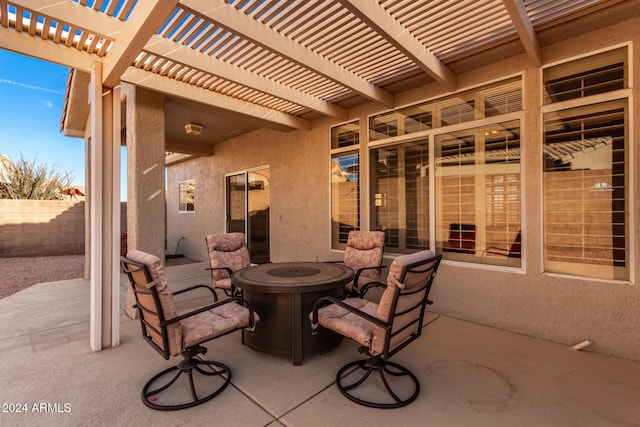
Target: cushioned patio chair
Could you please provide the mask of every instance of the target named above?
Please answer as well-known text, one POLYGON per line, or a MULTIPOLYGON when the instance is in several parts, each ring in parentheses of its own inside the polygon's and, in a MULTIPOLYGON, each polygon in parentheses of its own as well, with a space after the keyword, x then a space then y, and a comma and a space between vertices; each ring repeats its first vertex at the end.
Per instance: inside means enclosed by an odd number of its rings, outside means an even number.
POLYGON ((175 355, 182 355, 183 359, 177 366, 173 366, 155 375, 144 385, 141 396, 143 403, 150 408, 161 410, 174 410, 188 408, 206 402, 218 395, 229 384, 231 377, 231 370, 221 362, 203 360, 200 355, 204 355, 208 350, 201 344, 243 328, 250 331, 254 329, 258 316, 244 306, 240 298, 236 297, 216 302, 211 298, 212 303, 187 312, 177 311, 173 295, 184 294, 201 288, 212 294, 216 293, 210 286, 198 285, 175 292, 170 290, 164 268, 160 259, 153 255, 137 250, 129 250, 126 257, 121 258, 123 269, 128 278, 135 297, 144 339, 167 360, 175 355))
POLYGON ((381 281, 381 271, 384 267, 382 263, 384 251, 385 235, 384 231, 349 231, 343 264, 354 271, 354 279, 345 285, 345 290, 348 296, 360 296, 363 289, 368 283, 381 281))
POLYGON ((244 233, 225 233, 221 234, 211 234, 206 237, 206 243, 208 251, 210 263, 210 267, 212 278, 212 287, 222 289, 227 296, 231 296, 231 275, 236 271, 250 266, 250 257, 247 247, 244 233))
POLYGON ((336 384, 341 393, 349 399, 361 405, 378 408, 395 408, 404 406, 414 401, 419 394, 420 386, 417 378, 409 369, 388 360, 421 335, 426 304, 431 304, 428 295, 441 260, 442 255, 436 255, 431 251, 422 251, 417 253, 398 257, 391 264, 386 287, 378 304, 361 298, 348 298, 342 301, 332 297, 322 297, 315 303, 310 319, 314 331, 320 326, 330 329, 361 344, 360 351, 368 355, 368 359, 351 362, 341 368, 337 373, 336 384))

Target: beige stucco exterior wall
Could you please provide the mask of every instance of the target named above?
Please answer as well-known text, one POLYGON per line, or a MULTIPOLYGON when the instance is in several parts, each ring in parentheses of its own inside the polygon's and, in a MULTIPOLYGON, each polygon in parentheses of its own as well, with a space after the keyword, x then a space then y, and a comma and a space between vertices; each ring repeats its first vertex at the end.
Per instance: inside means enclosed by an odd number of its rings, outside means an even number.
MULTIPOLYGON (((640 270, 640 215, 636 214, 640 197, 640 173, 632 172, 630 191, 631 208, 631 283, 615 282, 547 274, 543 271, 541 202, 541 121, 540 110, 541 70, 532 66, 528 58, 522 55, 459 76, 458 85, 460 89, 518 74, 524 75, 525 109, 523 132, 524 157, 522 163, 523 189, 523 241, 525 256, 522 269, 497 268, 444 261, 432 292, 432 311, 569 345, 588 339, 594 343, 587 349, 640 361, 640 287, 637 280, 640 270)), ((271 261, 340 259, 342 254, 330 250, 329 126, 338 122, 323 119, 315 122, 311 132, 280 133, 264 130, 240 137, 216 147, 215 156, 189 161, 169 168, 167 217, 169 248, 174 247, 180 235, 189 239, 181 244, 181 253, 202 260, 207 260, 204 239, 207 233, 224 231, 224 174, 265 165, 271 166, 271 261), (189 179, 196 179, 196 207, 193 213, 177 214, 177 182, 189 179)), ((550 46, 543 51, 544 64, 551 63, 631 41, 633 95, 629 130, 631 143, 629 171, 636 171, 640 162, 639 92, 640 72, 640 19, 634 19, 550 46)), ((381 106, 367 105, 350 110, 351 119, 361 119, 361 209, 363 229, 368 225, 366 124, 367 115, 383 111, 381 106)), ((443 95, 439 86, 431 85, 398 95, 395 102, 399 106, 443 95)))
POLYGON ((127 157, 127 184, 128 196, 127 235, 128 247, 138 249, 155 255, 163 259, 165 252, 165 175, 164 160, 165 150, 164 127, 164 95, 123 83, 123 95, 126 99, 126 142, 128 150, 127 157))

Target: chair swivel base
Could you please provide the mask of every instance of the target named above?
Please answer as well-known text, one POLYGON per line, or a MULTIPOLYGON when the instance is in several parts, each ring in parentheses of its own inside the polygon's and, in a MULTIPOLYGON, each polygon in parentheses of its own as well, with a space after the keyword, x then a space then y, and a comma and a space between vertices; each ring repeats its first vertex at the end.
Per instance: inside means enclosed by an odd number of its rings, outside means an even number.
POLYGON ((141 395, 142 401, 147 407, 157 410, 177 410, 184 409, 199 405, 212 399, 222 392, 231 381, 231 371, 227 366, 219 362, 202 360, 189 355, 177 365, 160 372, 148 381, 143 388, 141 395), (176 389, 181 387, 189 389, 184 396, 176 396, 180 394, 176 389), (210 377, 215 377, 219 378, 220 385, 215 384, 210 377), (205 387, 210 389, 204 391, 205 387))
POLYGON ((408 405, 416 399, 420 391, 419 381, 413 373, 406 368, 396 363, 383 360, 379 355, 366 360, 360 360, 349 363, 339 370, 336 377, 336 384, 341 393, 350 400, 358 404, 369 407, 385 409, 398 408, 408 405), (384 387, 385 398, 381 401, 355 396, 356 389, 368 382, 375 381, 376 375, 384 387), (351 377, 360 374, 357 380, 347 382, 351 377), (407 398, 407 390, 414 390, 407 398), (400 378, 401 385, 396 384, 400 378))

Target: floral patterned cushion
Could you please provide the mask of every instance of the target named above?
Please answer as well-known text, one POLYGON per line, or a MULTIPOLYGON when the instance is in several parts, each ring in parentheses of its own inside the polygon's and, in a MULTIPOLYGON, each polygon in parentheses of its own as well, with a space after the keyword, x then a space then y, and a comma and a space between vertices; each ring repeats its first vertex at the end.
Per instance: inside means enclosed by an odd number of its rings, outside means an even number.
MULTIPOLYGON (((384 231, 350 231, 348 237, 344 260, 345 265, 356 271, 362 268, 378 266, 382 265, 385 235, 384 231)), ((366 284, 375 281, 380 281, 381 278, 380 269, 369 269, 362 271, 357 285, 354 286, 353 282, 348 283, 346 287, 348 291, 359 290, 366 284)))
MULTIPOLYGON (((198 314, 183 320, 180 323, 183 335, 183 346, 186 348, 225 334, 239 328, 247 327, 249 324, 249 310, 235 302, 230 302, 209 310, 198 314)), ((254 312, 254 320, 258 322, 258 316, 254 312)))
MULTIPOLYGON (((354 340, 364 346, 368 347, 370 346, 373 330, 373 324, 359 316, 337 305, 333 304, 318 309, 318 323, 325 327, 354 340)), ((362 311, 374 316, 377 310, 377 304, 370 301, 358 298, 347 298, 343 302, 362 311)))
POLYGON ((212 270, 212 284, 214 288, 231 289, 231 283, 229 279, 229 273, 225 270, 215 270, 220 267, 230 268, 232 272, 250 266, 250 262, 249 253, 245 243, 245 235, 242 233, 225 233, 207 235, 206 240, 211 266, 214 270, 212 270))
MULTIPOLYGON (((427 290, 414 294, 409 292, 416 286, 426 283, 431 276, 423 273, 413 273, 409 272, 405 275, 404 280, 400 282, 403 273, 409 265, 428 260, 435 257, 435 252, 425 250, 413 254, 400 256, 394 259, 389 269, 387 280, 387 287, 379 302, 378 310, 375 316, 383 321, 388 322, 392 315, 392 304, 396 293, 400 293, 395 312, 400 313, 417 304, 423 299, 427 290)), ((400 330, 420 316, 421 307, 419 306, 411 311, 394 317, 392 332, 400 330)), ((386 336, 386 332, 382 327, 374 326, 371 352, 382 352, 386 336)), ((401 342, 414 332, 415 328, 411 327, 392 337, 390 348, 401 342)), ((427 266, 419 268, 423 271, 427 266)))
MULTIPOLYGON (((133 276, 137 286, 143 286, 148 289, 155 287, 158 293, 162 311, 166 321, 178 316, 172 292, 169 287, 163 263, 159 258, 154 255, 137 250, 129 250, 126 257, 134 261, 146 265, 151 277, 152 281, 148 283, 141 271, 133 276)), ((171 356, 179 354, 182 347, 182 334, 178 323, 167 326, 168 337, 169 353, 171 356)), ((155 304, 151 295, 138 294, 139 303, 144 306, 155 312, 159 311, 155 304)), ((161 336, 149 330, 152 338, 162 349, 164 347, 161 336)), ((159 317, 149 314, 145 314, 145 319, 152 324, 158 323, 159 317), (158 320, 154 323, 154 317, 158 320)))

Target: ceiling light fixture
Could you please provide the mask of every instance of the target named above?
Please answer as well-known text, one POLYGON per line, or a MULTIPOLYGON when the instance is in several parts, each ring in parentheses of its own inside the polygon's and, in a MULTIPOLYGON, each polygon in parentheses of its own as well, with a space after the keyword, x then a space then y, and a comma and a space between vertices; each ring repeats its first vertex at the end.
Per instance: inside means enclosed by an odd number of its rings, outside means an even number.
POLYGON ((185 130, 187 134, 192 135, 198 135, 202 132, 203 126, 199 124, 191 123, 187 123, 185 126, 185 130))

